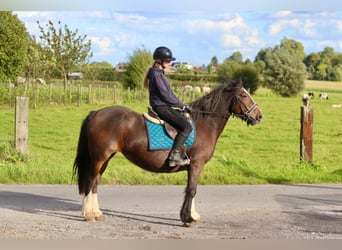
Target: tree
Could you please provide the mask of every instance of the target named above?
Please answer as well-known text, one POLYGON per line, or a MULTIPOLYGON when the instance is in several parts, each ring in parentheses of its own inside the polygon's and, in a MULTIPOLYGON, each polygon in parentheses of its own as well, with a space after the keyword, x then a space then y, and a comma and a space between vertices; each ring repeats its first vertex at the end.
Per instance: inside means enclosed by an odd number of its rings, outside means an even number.
POLYGON ((125 87, 136 88, 143 88, 143 80, 145 73, 147 69, 152 63, 153 62, 152 53, 143 47, 135 50, 132 55, 129 56, 128 66, 127 66, 125 74, 125 80, 124 85, 125 87))
POLYGON ((4 11, 0 11, 0 80, 5 81, 9 80, 13 80, 22 72, 23 68, 27 61, 28 41, 29 36, 27 32, 24 24, 19 20, 17 16, 12 14, 12 12, 4 11))
POLYGON ((238 51, 235 52, 227 59, 235 61, 238 63, 243 63, 243 58, 242 54, 238 51))
POLYGON ((304 62, 307 68, 308 74, 309 79, 322 80, 334 81, 338 81, 342 80, 341 77, 341 71, 340 73, 342 62, 342 53, 335 52, 333 48, 329 47, 325 47, 322 52, 312 53, 305 58, 304 62))
POLYGON ((213 56, 211 60, 211 65, 216 67, 218 64, 218 60, 216 56, 213 56))
POLYGON ((259 74, 256 66, 252 64, 246 64, 248 65, 241 64, 239 68, 233 73, 233 79, 237 79, 241 78, 243 83, 243 85, 249 92, 251 94, 255 93, 259 86, 259 74))
POLYGON ((29 45, 27 53, 28 60, 26 64, 25 65, 24 70, 25 76, 29 79, 30 79, 45 78, 43 79, 49 78, 50 72, 54 65, 49 59, 47 56, 47 54, 41 46, 36 40, 37 39, 33 36, 29 38, 29 45))
POLYGON ((224 82, 229 79, 233 79, 233 73, 238 70, 240 66, 239 63, 234 60, 229 59, 225 59, 223 63, 218 65, 217 69, 217 73, 218 79, 220 82, 224 82))
POLYGON ((338 81, 342 81, 342 64, 334 66, 332 73, 333 80, 338 81))
POLYGON ((287 39, 286 37, 282 39, 280 45, 280 49, 284 50, 288 52, 293 55, 297 56, 301 61, 303 61, 305 57, 304 48, 304 46, 298 41, 291 39, 287 39))
POLYGON ((92 57, 91 48, 91 40, 86 40, 87 36, 85 35, 82 36, 78 35, 78 30, 74 31, 70 30, 66 24, 62 28, 60 20, 58 23, 59 27, 57 29, 50 19, 45 26, 46 30, 37 21, 41 34, 40 38, 42 43, 42 47, 47 51, 50 58, 55 64, 56 70, 57 68, 57 73, 64 77, 64 87, 66 84, 67 74, 73 71, 78 66, 85 63, 92 57))
POLYGON ((306 66, 308 74, 308 78, 311 79, 315 79, 314 75, 315 77, 316 73, 318 64, 319 65, 321 58, 320 54, 318 53, 312 53, 305 57, 304 62, 306 66))
POLYGON ((274 92, 284 97, 294 96, 304 89, 304 87, 306 76, 306 69, 304 64, 298 56, 285 50, 281 50, 277 45, 272 51, 268 50, 265 55, 265 61, 266 67, 263 73, 263 75, 266 87, 270 88, 274 92))

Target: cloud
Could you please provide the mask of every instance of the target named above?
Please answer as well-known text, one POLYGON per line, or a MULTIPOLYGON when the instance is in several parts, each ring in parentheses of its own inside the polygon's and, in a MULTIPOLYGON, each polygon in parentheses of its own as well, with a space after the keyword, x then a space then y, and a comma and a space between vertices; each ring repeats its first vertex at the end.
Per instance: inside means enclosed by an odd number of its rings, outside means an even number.
POLYGON ((223 15, 219 16, 219 19, 212 20, 208 19, 192 19, 188 20, 185 22, 185 26, 190 33, 201 32, 210 32, 208 33, 217 32, 229 32, 233 30, 233 29, 246 28, 246 25, 243 19, 240 15, 234 14, 236 15, 223 15))
POLYGON ((112 42, 110 38, 106 37, 101 38, 99 37, 90 37, 90 39, 92 43, 98 46, 99 50, 95 51, 94 54, 96 56, 106 55, 115 51, 115 48, 111 46, 112 44, 112 42))
POLYGON ((231 35, 227 34, 223 36, 223 45, 226 47, 240 47, 242 43, 240 38, 238 36, 234 35, 231 35))
POLYGON ((226 13, 211 19, 193 19, 185 21, 185 30, 190 34, 199 36, 206 40, 212 40, 212 45, 218 47, 231 48, 248 47, 252 46, 253 47, 263 45, 265 43, 258 38, 259 33, 256 29, 249 26, 245 21, 241 15, 237 14, 230 14, 226 13))
POLYGON ((299 28, 301 24, 301 22, 297 19, 292 19, 290 20, 282 20, 271 25, 269 29, 268 34, 272 36, 276 36, 283 30, 290 28, 299 28))
POLYGON ((302 33, 303 34, 307 37, 316 37, 318 34, 316 28, 316 23, 309 19, 305 21, 303 26, 302 26, 300 30, 302 33))
POLYGON ((276 12, 272 14, 271 15, 272 18, 277 18, 275 19, 281 18, 288 17, 294 12, 290 11, 279 11, 277 12, 276 12))

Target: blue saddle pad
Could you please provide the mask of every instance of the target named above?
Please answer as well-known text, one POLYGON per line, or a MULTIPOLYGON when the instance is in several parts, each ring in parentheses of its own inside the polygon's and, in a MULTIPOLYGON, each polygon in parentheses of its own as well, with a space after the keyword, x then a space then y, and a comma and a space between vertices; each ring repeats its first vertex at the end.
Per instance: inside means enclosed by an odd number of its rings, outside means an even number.
MULTIPOLYGON (((150 121, 145 119, 149 144, 149 150, 162 150, 171 149, 174 141, 167 133, 163 125, 154 123, 150 121)), ((190 147, 194 143, 195 137, 195 129, 193 121, 191 120, 190 122, 193 128, 192 132, 191 133, 187 139, 185 143, 185 147, 190 147)))

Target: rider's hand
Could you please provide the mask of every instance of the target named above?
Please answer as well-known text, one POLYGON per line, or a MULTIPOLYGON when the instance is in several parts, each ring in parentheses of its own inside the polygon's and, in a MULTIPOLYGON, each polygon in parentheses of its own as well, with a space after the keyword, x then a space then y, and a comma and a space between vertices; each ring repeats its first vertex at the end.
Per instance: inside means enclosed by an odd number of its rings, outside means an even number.
POLYGON ((191 114, 192 112, 192 108, 189 106, 184 106, 183 109, 184 112, 191 114))

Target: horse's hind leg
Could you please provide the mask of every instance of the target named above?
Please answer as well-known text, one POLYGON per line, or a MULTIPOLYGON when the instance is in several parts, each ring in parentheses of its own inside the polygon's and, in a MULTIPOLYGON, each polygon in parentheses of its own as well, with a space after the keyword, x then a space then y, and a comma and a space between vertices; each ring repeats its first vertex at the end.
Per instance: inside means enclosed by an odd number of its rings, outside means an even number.
MULTIPOLYGON (((88 194, 84 196, 82 206, 82 215, 86 221, 102 221, 104 220, 104 216, 100 209, 99 208, 98 198, 97 195, 97 191, 95 191, 92 188, 88 194)), ((98 179, 97 181, 96 179, 94 186, 97 186, 98 179)))
POLYGON ((82 215, 86 221, 102 221, 104 220, 104 216, 99 207, 97 192, 97 187, 98 185, 102 174, 106 168, 109 160, 105 161, 107 162, 98 162, 95 167, 95 172, 91 178, 92 178, 91 183, 91 187, 89 193, 84 196, 82 206, 82 215))

